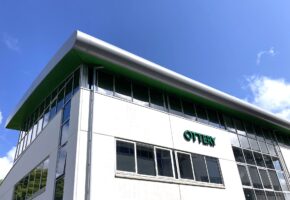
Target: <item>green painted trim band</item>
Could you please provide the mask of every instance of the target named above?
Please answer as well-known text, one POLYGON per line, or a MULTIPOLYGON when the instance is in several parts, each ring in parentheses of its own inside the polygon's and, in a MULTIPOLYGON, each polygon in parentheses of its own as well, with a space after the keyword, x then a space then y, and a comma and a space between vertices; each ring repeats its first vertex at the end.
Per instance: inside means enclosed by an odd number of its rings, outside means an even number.
POLYGON ((186 141, 190 142, 192 139, 192 141, 194 144, 197 140, 199 144, 202 144, 206 146, 214 147, 215 145, 215 139, 217 139, 211 136, 206 135, 199 133, 187 130, 185 132, 184 130, 183 136, 186 141))

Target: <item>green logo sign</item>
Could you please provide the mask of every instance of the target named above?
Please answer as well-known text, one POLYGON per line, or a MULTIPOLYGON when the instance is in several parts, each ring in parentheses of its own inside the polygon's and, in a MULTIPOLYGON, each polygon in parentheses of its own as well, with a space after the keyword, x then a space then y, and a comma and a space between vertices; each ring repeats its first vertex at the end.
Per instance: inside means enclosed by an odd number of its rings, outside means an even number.
POLYGON ((189 142, 190 141, 192 140, 193 143, 197 141, 200 145, 201 143, 206 146, 214 147, 215 145, 215 138, 211 136, 206 135, 191 131, 187 130, 185 130, 183 135, 184 139, 189 142))

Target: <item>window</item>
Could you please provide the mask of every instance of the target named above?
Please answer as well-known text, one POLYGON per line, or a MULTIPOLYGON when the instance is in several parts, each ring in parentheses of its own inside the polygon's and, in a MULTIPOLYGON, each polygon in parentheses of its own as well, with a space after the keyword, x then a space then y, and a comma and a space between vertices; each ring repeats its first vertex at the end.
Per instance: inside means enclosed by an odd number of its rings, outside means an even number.
POLYGON ((275 193, 270 191, 266 191, 266 195, 268 200, 276 200, 275 193))
POLYGON ((194 168, 194 170, 196 181, 207 182, 209 182, 209 178, 207 173, 205 161, 204 156, 195 154, 192 154, 192 160, 194 168))
POLYGON ((137 144, 137 163, 138 173, 140 174, 151 175, 155 176, 156 174, 155 167, 154 150, 153 146, 145 145, 141 144, 137 144))
POLYGON ((280 184, 279 185, 279 180, 275 171, 271 170, 268 170, 269 175, 273 186, 274 190, 280 191, 282 190, 280 184))
POLYGON ((72 82, 73 78, 71 77, 69 81, 66 83, 65 90, 65 103, 71 99, 72 95, 72 82))
POLYGON ((150 88, 150 106, 157 109, 164 110, 165 110, 164 105, 164 97, 162 92, 156 89, 150 88))
POLYGON ((98 79, 97 77, 98 83, 98 92, 109 95, 112 95, 113 93, 113 76, 103 72, 99 71, 98 74, 98 79))
POLYGON ((215 158, 210 157, 206 157, 206 161, 209 177, 210 182, 213 183, 221 184, 223 183, 220 171, 219 163, 217 159, 215 158))
POLYGON ((259 171, 263 184, 264 188, 271 189, 272 189, 272 185, 271 185, 267 171, 263 169, 259 169, 259 171))
POLYGON ((238 168, 241 180, 243 185, 247 186, 251 186, 251 184, 247 171, 246 167, 242 165, 238 165, 238 168))
POLYGON ((259 141, 265 141, 264 138, 263 133, 261 128, 257 126, 256 125, 254 129, 255 129, 256 136, 259 141))
POLYGON ((259 143, 262 153, 264 153, 268 154, 269 153, 265 142, 259 142, 259 143))
POLYGON ((228 130, 232 132, 236 132, 236 130, 232 120, 233 119, 225 115, 223 116, 225 123, 227 131, 228 130))
POLYGON ((249 164, 256 165, 252 152, 247 150, 243 150, 246 162, 249 164))
POLYGON ((250 147, 247 137, 240 135, 238 135, 239 140, 241 144, 241 147, 248 149, 250 149, 250 147))
POLYGON ((190 154, 187 154, 178 152, 177 155, 179 170, 180 178, 187 179, 194 179, 192 165, 191 158, 190 154))
POLYGON ((277 172, 277 175, 281 186, 283 191, 289 191, 289 189, 286 182, 285 177, 283 172, 277 172))
POLYGON ((275 150, 275 147, 273 145, 269 144, 268 143, 268 148, 271 155, 273 156, 277 156, 277 154, 275 150))
POLYGON ((149 104, 149 92, 148 88, 140 84, 135 83, 133 86, 133 101, 141 105, 148 106, 149 104))
POLYGON ((265 192, 262 190, 255 190, 255 195, 256 193, 257 200, 265 200, 266 198, 265 192))
POLYGON ((248 200, 256 200, 256 198, 253 190, 251 189, 244 188, 243 190, 244 190, 245 199, 248 200))
MULTIPOLYGON (((277 200, 285 200, 285 198, 283 194, 284 193, 276 192, 275 192, 277 200)), ((287 200, 288 200, 288 199, 287 198, 287 200)))
POLYGON ((282 168, 280 162, 278 158, 279 157, 272 157, 273 164, 275 169, 278 170, 280 170, 281 172, 282 168))
POLYGON ((195 106, 197 115, 197 121, 199 121, 203 123, 207 123, 206 124, 208 123, 208 119, 207 115, 206 110, 205 108, 199 105, 197 105, 195 106))
POLYGON ((270 156, 264 154, 263 157, 267 168, 274 169, 274 166, 270 156))
POLYGON ((260 149, 257 141, 253 139, 249 138, 248 138, 250 145, 252 149, 252 150, 256 151, 260 151, 260 149))
POLYGON ((156 151, 156 157, 157 163, 158 175, 162 176, 166 176, 173 177, 172 163, 171 160, 171 152, 169 150, 161 149, 157 148, 156 151))
POLYGON ((124 99, 132 101, 130 100, 132 100, 131 95, 131 81, 130 81, 127 79, 123 77, 115 77, 115 94, 116 96, 124 99))
POLYGON ((60 178, 56 180, 55 189, 54 200, 63 200, 64 183, 64 176, 60 177, 60 178))
POLYGON ((208 116, 209 120, 209 124, 213 126, 218 128, 220 127, 219 120, 217 113, 215 110, 207 109, 208 116))
POLYGON ((57 166, 56 169, 56 178, 60 177, 60 176, 64 175, 65 171, 66 163, 67 152, 65 146, 61 148, 58 152, 57 166))
POLYGON ((130 143, 121 141, 117 141, 117 170, 132 172, 135 172, 135 166, 134 147, 134 143, 130 143))
POLYGON ((175 113, 182 113, 181 101, 180 98, 177 97, 172 95, 169 95, 168 100, 169 98, 170 108, 170 112, 175 113))
POLYGON ((251 178, 253 185, 254 188, 263 188, 261 180, 259 176, 258 171, 256 167, 248 166, 250 167, 248 167, 251 178))
POLYGON ((235 127, 236 125, 237 133, 239 134, 246 135, 245 129, 243 124, 241 120, 237 119, 233 119, 234 121, 235 127))
POLYGON ((231 142, 232 145, 235 146, 240 147, 240 144, 237 134, 233 133, 229 133, 231 142))
POLYGON ((64 104, 64 89, 61 89, 61 90, 58 95, 57 100, 57 111, 55 112, 57 112, 62 109, 62 108, 64 104))
POLYGON ((234 147, 232 147, 233 149, 233 151, 236 162, 243 162, 244 164, 245 160, 243 154, 242 149, 234 147))
POLYGON ((192 103, 188 101, 182 100, 183 111, 186 116, 194 120, 196 119, 196 115, 195 110, 193 103, 192 103))
POLYGON ((67 121, 70 117, 71 104, 70 100, 64 107, 63 112, 62 121, 63 123, 67 121))
POLYGON ((247 122, 244 123, 247 134, 247 136, 251 138, 256 139, 254 128, 252 124, 247 122))
POLYGON ((265 165, 262 154, 255 152, 253 152, 256 163, 258 166, 265 167, 265 165))
POLYGON ((66 123, 62 125, 61 130, 61 137, 60 144, 61 146, 65 144, 67 141, 69 137, 69 121, 66 122, 66 123))

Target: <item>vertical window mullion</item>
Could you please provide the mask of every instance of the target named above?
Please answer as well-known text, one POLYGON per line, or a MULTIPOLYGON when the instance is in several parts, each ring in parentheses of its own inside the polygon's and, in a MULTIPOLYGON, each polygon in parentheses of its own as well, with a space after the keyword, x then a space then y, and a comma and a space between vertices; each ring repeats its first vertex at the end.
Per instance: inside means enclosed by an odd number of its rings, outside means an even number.
POLYGON ((137 174, 138 173, 138 169, 137 158, 137 144, 138 143, 134 142, 134 151, 135 165, 135 173, 137 174))
POLYGON ((171 163, 172 169, 173 177, 176 177, 175 171, 175 167, 173 163, 174 163, 173 160, 174 159, 173 156, 173 152, 170 148, 170 150, 168 149, 170 152, 171 159, 171 163))
POLYGON ((196 180, 195 171, 194 172, 194 167, 191 154, 190 153, 190 158, 192 171, 194 180, 196 180))
POLYGON ((209 183, 211 183, 210 179, 210 175, 208 169, 207 163, 206 160, 206 156, 202 156, 205 163, 207 175, 208 175, 208 179, 209 183))

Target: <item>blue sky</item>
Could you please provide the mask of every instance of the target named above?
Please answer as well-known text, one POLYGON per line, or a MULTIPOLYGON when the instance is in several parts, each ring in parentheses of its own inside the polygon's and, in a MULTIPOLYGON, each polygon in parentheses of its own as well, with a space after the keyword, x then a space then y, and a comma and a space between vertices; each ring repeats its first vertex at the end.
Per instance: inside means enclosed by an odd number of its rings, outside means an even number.
POLYGON ((78 29, 173 70, 184 75, 254 104, 287 118, 290 116, 290 104, 288 100, 290 96, 290 14, 289 10, 290 2, 286 0, 277 1, 267 0, 242 0, 238 1, 226 0, 213 1, 207 0, 186 0, 182 1, 164 0, 158 1, 154 0, 138 1, 133 0, 77 1, 72 0, 56 1, 45 1, 28 0, 24 1, 2 0, 0 4, 0 120, 0 167, 2 162, 9 163, 11 159, 7 153, 15 146, 17 138, 17 132, 5 129, 5 121, 35 78, 58 49, 74 30, 78 29))

